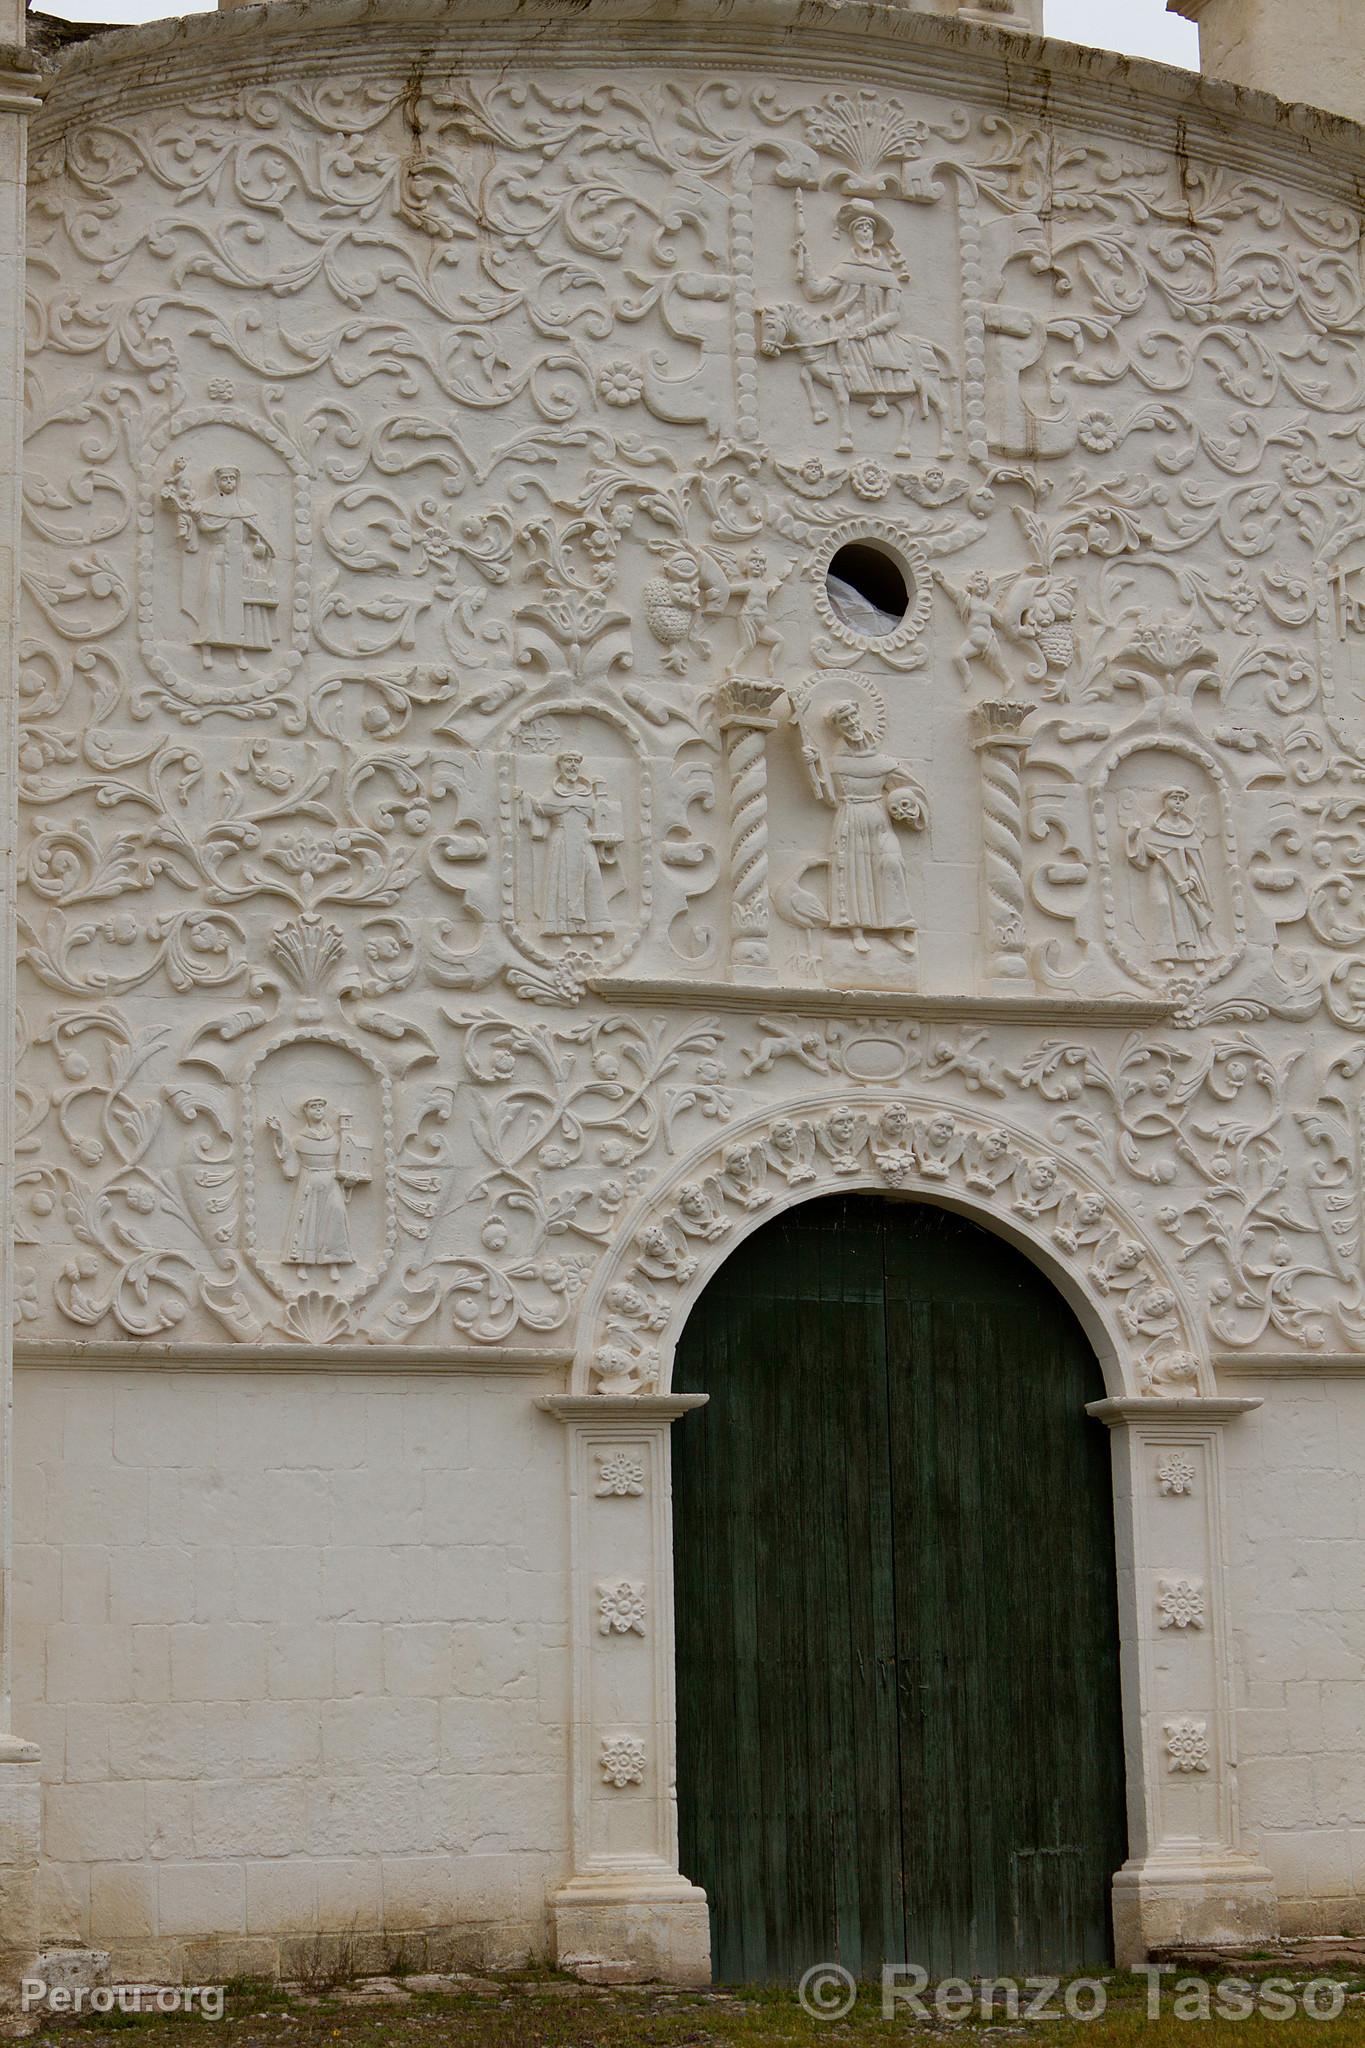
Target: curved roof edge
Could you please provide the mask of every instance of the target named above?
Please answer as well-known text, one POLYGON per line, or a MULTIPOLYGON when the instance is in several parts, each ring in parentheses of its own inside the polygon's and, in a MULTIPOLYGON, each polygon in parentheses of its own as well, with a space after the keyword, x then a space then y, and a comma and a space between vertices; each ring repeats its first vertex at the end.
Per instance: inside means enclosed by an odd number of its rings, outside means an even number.
POLYGON ((47 60, 46 108, 35 123, 41 133, 96 112, 135 86, 142 103, 173 102, 186 93, 258 79, 266 67, 303 77, 353 56, 397 66, 432 60, 446 37, 455 61, 506 60, 510 44, 555 60, 596 65, 761 58, 778 73, 810 61, 808 45, 821 46, 840 69, 851 62, 903 85, 945 88, 1019 113, 1209 156, 1240 170, 1275 163, 1298 183, 1325 185, 1365 209, 1365 127, 1333 114, 1166 65, 1109 51, 932 16, 893 0, 275 0, 216 13, 195 14, 93 34, 47 60))

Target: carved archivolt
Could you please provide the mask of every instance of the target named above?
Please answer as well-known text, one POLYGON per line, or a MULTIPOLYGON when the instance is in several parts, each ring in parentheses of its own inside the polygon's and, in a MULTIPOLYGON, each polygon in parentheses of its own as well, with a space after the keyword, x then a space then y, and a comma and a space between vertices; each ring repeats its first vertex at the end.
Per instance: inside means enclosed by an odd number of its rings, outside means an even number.
POLYGON ((935 1098, 870 1091, 855 1098, 830 1097, 738 1124, 723 1144, 686 1162, 639 1216, 605 1265, 585 1310, 576 1377, 579 1390, 618 1396, 666 1391, 675 1344, 700 1290, 744 1237, 781 1211, 818 1195, 867 1188, 944 1203, 1017 1240, 1054 1274, 1094 1335, 1115 1394, 1212 1392, 1213 1378, 1192 1334, 1188 1307, 1164 1260, 1131 1217, 1066 1157, 1005 1123, 951 1109, 935 1098))

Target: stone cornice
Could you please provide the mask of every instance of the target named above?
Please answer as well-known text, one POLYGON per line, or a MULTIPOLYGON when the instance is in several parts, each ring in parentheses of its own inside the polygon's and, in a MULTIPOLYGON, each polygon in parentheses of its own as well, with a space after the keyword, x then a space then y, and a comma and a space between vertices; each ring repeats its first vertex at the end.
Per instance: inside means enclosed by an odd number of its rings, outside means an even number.
POLYGON ((480 1347, 451 1345, 283 1344, 152 1344, 129 1341, 86 1344, 28 1340, 15 1344, 15 1364, 17 1368, 60 1370, 101 1370, 234 1371, 430 1374, 562 1375, 573 1361, 571 1351, 505 1344, 480 1347))
POLYGON ((50 81, 35 57, 24 46, 0 43, 0 113, 33 114, 40 107, 50 81))
POLYGON ((478 0, 454 13, 444 0, 279 0, 114 32, 74 45, 55 61, 43 134, 136 97, 143 106, 176 105, 210 75, 220 91, 260 78, 330 76, 347 63, 404 77, 433 60, 444 39, 461 66, 503 66, 522 47, 541 67, 586 62, 600 70, 606 50, 618 64, 676 70, 761 64, 775 75, 866 79, 870 63, 891 86, 939 90, 974 105, 1005 105, 1014 116, 1088 128, 1192 155, 1211 154, 1228 169, 1275 170, 1297 183, 1358 199, 1365 168, 1365 131, 1350 121, 1155 63, 860 0, 594 0, 569 12, 556 0, 478 0))
POLYGON ((600 999, 624 1005, 669 1006, 802 1016, 886 1016, 960 1021, 1007 1022, 1036 1025, 1064 1024, 1128 1029, 1168 1023, 1174 1006, 1151 998, 1079 998, 1041 995, 943 995, 877 988, 831 988, 807 985, 694 979, 684 980, 613 975, 593 979, 588 986, 600 999))
POLYGON ((1305 1349, 1301 1351, 1254 1354, 1215 1354, 1213 1362, 1219 1378, 1292 1376, 1305 1377, 1344 1377, 1365 1376, 1365 1352, 1315 1352, 1305 1349))
POLYGON ((1086 1413, 1112 1427, 1166 1421, 1182 1424, 1231 1422, 1261 1407, 1263 1403, 1258 1397, 1189 1397, 1142 1396, 1109 1398, 1086 1404, 1086 1413))
POLYGON ((538 1398, 536 1405, 564 1422, 628 1421, 638 1427, 643 1422, 671 1421, 706 1404, 710 1397, 705 1393, 680 1393, 664 1395, 609 1396, 605 1395, 552 1395, 538 1398))

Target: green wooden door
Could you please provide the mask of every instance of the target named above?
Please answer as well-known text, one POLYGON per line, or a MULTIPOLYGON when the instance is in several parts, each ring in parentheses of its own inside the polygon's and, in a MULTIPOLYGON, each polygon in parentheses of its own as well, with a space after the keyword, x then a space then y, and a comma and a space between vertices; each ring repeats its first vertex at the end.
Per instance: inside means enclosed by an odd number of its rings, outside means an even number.
POLYGON ((715 1970, 720 1981, 791 1981, 813 1962, 836 1959, 860 1977, 876 1977, 883 1962, 919 1963, 936 1975, 1072 1970, 1110 1959, 1109 1884, 1126 1851, 1111 1482, 1106 1431, 1083 1411, 1104 1389, 1095 1358, 1067 1305, 1023 1255, 968 1221, 927 1205, 856 1196, 813 1201, 764 1227, 724 1264, 693 1312, 678 1349, 674 1386, 711 1397, 673 1430, 681 1868, 709 1893, 715 1970))

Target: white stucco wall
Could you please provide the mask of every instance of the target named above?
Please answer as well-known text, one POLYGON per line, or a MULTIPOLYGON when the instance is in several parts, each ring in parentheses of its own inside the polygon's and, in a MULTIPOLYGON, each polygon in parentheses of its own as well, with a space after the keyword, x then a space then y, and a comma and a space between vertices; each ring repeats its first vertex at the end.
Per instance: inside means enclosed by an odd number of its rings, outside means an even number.
MULTIPOLYGON (((16 1589, 21 1723, 41 1740, 45 1781, 42 1918, 47 1937, 112 1948, 123 1971, 193 1964, 196 1937, 219 1935, 216 1969, 272 1970, 307 1930, 385 1930, 416 1959, 422 1929, 461 1930, 432 1953, 503 1965, 546 1952, 546 1894, 567 1866, 567 1591, 562 1429, 532 1406, 526 1379, 33 1371, 19 1376, 16 1589)), ((367 1959, 383 1968, 383 1944, 370 1943, 367 1959)))
POLYGON ((33 129, 22 690, 23 1055, 19 1098, 16 1729, 41 1739, 46 1787, 43 1932, 115 1943, 137 1968, 267 1961, 298 1926, 442 1930, 462 1952, 705 1973, 705 1905, 676 1863, 667 1441, 671 1350, 690 1303, 746 1229, 813 1191, 866 1185, 960 1206, 1027 1248, 1075 1304, 1102 1357, 1115 1436, 1132 1851, 1118 1889, 1123 1949, 1271 1930, 1357 1913, 1357 1683, 1365 1231, 1359 1098, 1365 874, 1365 481, 1360 472, 1360 136, 1204 82, 900 10, 598 1, 588 17, 489 1, 476 15, 326 0, 100 38, 62 58, 33 129), (847 541, 888 549, 906 578, 899 624, 841 613, 826 572, 847 541), (602 1628, 601 1586, 627 1583, 627 1626, 602 1628))
POLYGON ((1265 1395, 1265 1406, 1228 1434, 1229 1526, 1240 1754, 1239 1779, 1242 1817, 1278 1881, 1285 1930, 1316 1934, 1361 1930, 1365 1877, 1365 1626, 1365 1386, 1360 1381, 1304 1378, 1288 1386, 1248 1380, 1241 1386, 1265 1395))

